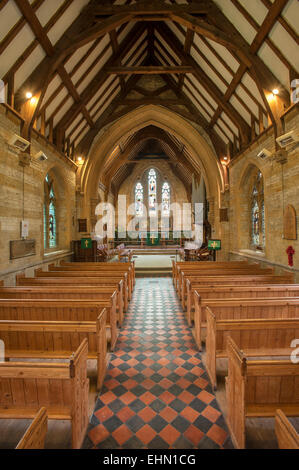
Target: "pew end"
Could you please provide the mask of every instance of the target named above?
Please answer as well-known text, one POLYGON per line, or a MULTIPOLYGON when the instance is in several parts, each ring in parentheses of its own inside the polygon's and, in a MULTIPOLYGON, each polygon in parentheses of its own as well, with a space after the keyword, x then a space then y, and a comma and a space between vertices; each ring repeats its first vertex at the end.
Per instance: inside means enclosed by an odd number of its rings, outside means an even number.
POLYGON ((45 407, 40 409, 40 410, 29 427, 24 435, 18 444, 15 450, 43 450, 45 446, 45 441, 48 428, 48 420, 47 411, 45 407))

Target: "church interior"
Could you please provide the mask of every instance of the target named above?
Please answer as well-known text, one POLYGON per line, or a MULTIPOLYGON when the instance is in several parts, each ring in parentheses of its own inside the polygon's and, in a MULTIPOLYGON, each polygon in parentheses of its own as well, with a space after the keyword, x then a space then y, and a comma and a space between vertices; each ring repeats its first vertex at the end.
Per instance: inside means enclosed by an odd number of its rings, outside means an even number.
POLYGON ((0 449, 100 449, 104 450, 169 449, 299 449, 299 252, 298 229, 299 199, 299 53, 298 48, 299 0, 0 0, 0 449))

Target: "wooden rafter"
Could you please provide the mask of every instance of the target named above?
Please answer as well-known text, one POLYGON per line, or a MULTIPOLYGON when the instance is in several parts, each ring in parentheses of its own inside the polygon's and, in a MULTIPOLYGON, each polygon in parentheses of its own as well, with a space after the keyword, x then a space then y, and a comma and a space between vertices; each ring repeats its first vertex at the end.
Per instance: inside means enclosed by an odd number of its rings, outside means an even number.
POLYGON ((223 101, 223 96, 219 89, 214 84, 212 81, 200 67, 191 55, 185 55, 183 46, 169 28, 161 28, 157 26, 160 34, 174 51, 182 60, 185 59, 187 63, 193 67, 194 73, 195 76, 206 89, 211 96, 228 115, 234 123, 240 130, 243 142, 247 145, 249 138, 249 126, 233 107, 231 104, 223 101))
POLYGON ((123 67, 116 66, 111 67, 107 67, 105 70, 107 74, 126 75, 130 75, 139 74, 146 75, 169 74, 181 74, 192 73, 193 71, 192 66, 144 66, 132 67, 134 66, 129 67, 121 66, 123 67))
MULTIPOLYGON (((107 78, 107 74, 105 70, 101 69, 100 71, 89 84, 87 88, 82 92, 80 102, 73 105, 68 111, 57 125, 56 127, 65 130, 68 126, 71 121, 81 112, 83 106, 87 104, 95 93, 101 88, 105 82, 107 78)), ((112 66, 115 62, 120 60, 126 55, 133 45, 135 40, 135 36, 137 32, 141 33, 141 30, 145 30, 144 26, 136 25, 128 34, 123 40, 119 47, 119 51, 117 54, 113 54, 112 56, 105 65, 105 67, 112 66)))

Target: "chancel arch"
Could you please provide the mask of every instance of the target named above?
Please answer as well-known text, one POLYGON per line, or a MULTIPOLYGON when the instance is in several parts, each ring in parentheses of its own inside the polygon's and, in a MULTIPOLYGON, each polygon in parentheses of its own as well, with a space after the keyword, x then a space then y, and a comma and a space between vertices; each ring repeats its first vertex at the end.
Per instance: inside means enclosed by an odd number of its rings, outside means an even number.
MULTIPOLYGON (((205 181, 208 199, 209 197, 217 207, 221 199, 221 195, 224 190, 223 171, 209 138, 205 136, 203 130, 201 133, 191 124, 186 120, 175 113, 161 106, 147 105, 130 112, 113 124, 106 128, 96 137, 90 151, 82 172, 81 179, 81 187, 84 194, 84 201, 85 213, 88 217, 88 211, 89 201, 95 198, 98 193, 99 184, 102 180, 104 174, 105 162, 109 161, 110 166, 113 162, 114 158, 121 158, 123 152, 117 153, 115 149, 122 143, 133 137, 139 130, 144 129, 150 126, 155 126, 164 131, 175 136, 188 151, 188 158, 191 165, 193 165, 194 171, 202 174, 205 181)), ((218 217, 215 213, 214 227, 215 233, 219 232, 218 217)))

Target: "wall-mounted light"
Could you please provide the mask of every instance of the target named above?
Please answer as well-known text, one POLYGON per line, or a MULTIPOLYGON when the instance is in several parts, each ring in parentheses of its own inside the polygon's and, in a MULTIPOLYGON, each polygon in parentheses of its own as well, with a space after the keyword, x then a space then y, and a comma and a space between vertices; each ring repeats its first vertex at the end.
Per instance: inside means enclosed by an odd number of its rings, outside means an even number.
POLYGON ((274 94, 272 95, 278 95, 279 94, 279 90, 277 89, 273 89, 272 93, 274 94))
POLYGON ((76 162, 77 160, 77 164, 82 165, 84 164, 84 158, 82 156, 78 156, 76 162))
POLYGON ((32 98, 33 96, 34 95, 30 92, 27 92, 26 95, 26 97, 28 100, 32 98))
POLYGON ((36 105, 37 101, 37 98, 36 97, 32 97, 30 101, 30 103, 32 106, 36 105))

